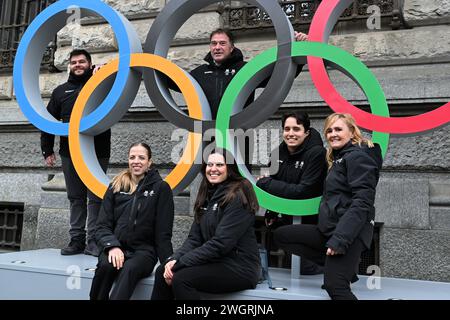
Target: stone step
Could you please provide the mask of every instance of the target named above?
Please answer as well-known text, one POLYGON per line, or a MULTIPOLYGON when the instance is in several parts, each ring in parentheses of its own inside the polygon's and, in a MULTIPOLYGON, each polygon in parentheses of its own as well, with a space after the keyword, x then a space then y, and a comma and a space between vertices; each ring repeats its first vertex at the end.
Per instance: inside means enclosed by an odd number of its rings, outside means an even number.
MULTIPOLYGON (((38 215, 35 236, 32 248, 28 247, 26 249, 53 248, 63 248, 69 241, 69 209, 58 209, 40 208, 38 215)), ((183 214, 176 214, 174 220, 172 241, 174 249, 179 247, 186 238, 193 220, 193 217, 187 214, 189 211, 181 211, 183 214)), ((189 203, 189 198, 180 200, 181 203, 189 203)))
MULTIPOLYGON (((43 192, 41 195, 42 208, 50 208, 57 209, 64 208, 69 208, 70 204, 65 192, 43 192)), ((175 211, 175 215, 188 215, 190 211, 189 206, 189 194, 181 194, 174 197, 175 211)))
POLYGON ((431 228, 434 230, 443 230, 450 231, 450 206, 430 206, 430 220, 431 228))
MULTIPOLYGON (((97 258, 85 255, 63 256, 55 249, 36 250, 0 254, 0 288, 9 288, 5 290, 0 290, 0 300, 84 300, 88 299, 91 284, 97 262, 97 258)), ((266 282, 260 283, 255 289, 223 294, 210 294, 202 293, 202 297, 206 299, 233 300, 264 300, 269 299, 292 300, 328 300, 329 298, 325 290, 320 289, 323 282, 323 275, 302 276, 298 279, 291 278, 290 270, 284 269, 271 268, 269 272, 274 286, 284 290, 271 290, 266 282)), ((359 281, 352 285, 352 290, 357 297, 362 300, 417 300, 450 300, 450 283, 361 276, 359 281)), ((150 299, 154 281, 154 274, 140 281, 131 299, 146 300, 150 299)))

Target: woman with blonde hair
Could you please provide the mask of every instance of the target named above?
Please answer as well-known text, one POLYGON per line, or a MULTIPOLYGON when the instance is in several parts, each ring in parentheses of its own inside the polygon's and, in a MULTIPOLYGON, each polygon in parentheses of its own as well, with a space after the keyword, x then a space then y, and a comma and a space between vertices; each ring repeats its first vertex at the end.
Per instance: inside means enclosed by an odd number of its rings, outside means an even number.
POLYGON ((275 231, 275 240, 284 250, 304 257, 324 266, 324 287, 332 299, 356 300, 356 296, 351 292, 350 283, 357 280, 357 273, 361 252, 370 248, 373 232, 375 213, 374 205, 376 188, 382 163, 381 149, 378 145, 363 137, 353 118, 350 114, 334 113, 325 120, 324 134, 328 144, 327 152, 328 172, 325 182, 323 197, 320 204, 318 225, 296 225, 281 227, 275 231))
POLYGON ((158 258, 162 264, 173 252, 171 240, 174 215, 174 205, 172 192, 170 187, 161 177, 156 169, 152 168, 151 151, 150 147, 144 143, 135 143, 129 148, 128 161, 129 167, 114 178, 104 197, 97 224, 96 238, 101 250, 90 293, 91 300, 125 300, 130 299, 139 280, 149 276, 153 270, 158 258), (115 280, 115 286, 110 294, 110 291, 115 280))

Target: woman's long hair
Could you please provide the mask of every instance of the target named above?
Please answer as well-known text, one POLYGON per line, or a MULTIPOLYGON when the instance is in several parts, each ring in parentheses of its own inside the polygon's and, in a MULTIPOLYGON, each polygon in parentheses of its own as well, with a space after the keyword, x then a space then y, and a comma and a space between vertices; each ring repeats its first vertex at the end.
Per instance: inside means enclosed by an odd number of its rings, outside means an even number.
MULTIPOLYGON (((352 144, 358 144, 360 147, 363 143, 371 147, 375 146, 372 141, 363 137, 361 132, 354 119, 351 114, 345 113, 333 113, 326 118, 324 128, 324 135, 326 138, 327 131, 338 119, 342 119, 348 127, 353 135, 351 139, 352 144)), ((328 164, 328 168, 331 168, 333 160, 333 149, 328 144, 326 158, 328 164)))
MULTIPOLYGON (((136 191, 137 186, 132 182, 132 177, 131 172, 129 166, 127 169, 122 171, 117 175, 113 178, 112 183, 113 192, 116 193, 121 191, 126 192, 131 194, 136 191)), ((148 144, 141 142, 132 144, 129 148, 128 155, 133 147, 140 146, 144 147, 147 151, 148 158, 151 159, 152 154, 150 146, 148 144)))
MULTIPOLYGON (((245 209, 254 214, 258 211, 259 206, 256 195, 250 182, 241 176, 239 172, 233 156, 226 150, 216 148, 209 154, 220 154, 224 157, 227 169, 227 177, 226 181, 228 185, 225 197, 221 201, 220 206, 223 206, 238 197, 242 203, 245 209)), ((208 180, 206 176, 206 169, 207 163, 203 162, 201 173, 203 177, 200 185, 194 208, 195 218, 198 223, 203 212, 202 208, 207 198, 208 192, 208 188, 212 187, 212 185, 208 180)))

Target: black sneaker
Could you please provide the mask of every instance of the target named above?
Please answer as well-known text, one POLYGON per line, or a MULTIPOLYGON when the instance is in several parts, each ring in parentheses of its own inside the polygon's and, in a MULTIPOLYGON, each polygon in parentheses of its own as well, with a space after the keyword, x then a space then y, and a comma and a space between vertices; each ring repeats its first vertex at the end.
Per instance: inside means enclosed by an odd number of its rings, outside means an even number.
POLYGON ((99 256, 99 251, 98 246, 97 246, 95 241, 94 240, 90 240, 87 245, 84 251, 84 254, 87 255, 91 255, 97 257, 99 256))
POLYGON ((61 255, 73 255, 80 254, 84 252, 85 246, 84 242, 73 240, 71 240, 68 246, 62 249, 61 250, 61 255))

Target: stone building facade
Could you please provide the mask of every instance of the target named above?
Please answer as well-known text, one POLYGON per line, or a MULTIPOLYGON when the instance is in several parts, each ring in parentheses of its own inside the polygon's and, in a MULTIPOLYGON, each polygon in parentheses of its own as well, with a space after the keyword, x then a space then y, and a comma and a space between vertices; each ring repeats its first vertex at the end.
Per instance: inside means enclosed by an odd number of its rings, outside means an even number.
MULTIPOLYGON (((377 221, 383 223, 379 239, 379 259, 382 276, 443 281, 450 281, 450 146, 449 125, 415 136, 392 136, 377 193, 377 221)), ((405 0, 391 2, 396 4, 401 22, 394 30, 384 18, 379 29, 369 30, 364 19, 343 21, 335 29, 329 42, 348 51, 368 65, 383 87, 392 116, 416 115, 439 107, 450 100, 450 0, 405 0)), ((0 74, 0 203, 5 209, 10 205, 24 204, 21 250, 48 247, 62 247, 68 240, 68 205, 60 165, 55 169, 46 168, 40 152, 39 132, 27 120, 21 112, 14 97, 11 71, 5 68, 0 74)), ((175 164, 170 160, 173 148, 181 142, 171 139, 174 126, 166 121, 154 108, 142 85, 132 107, 122 121, 112 128, 112 153, 110 174, 114 173, 125 166, 126 150, 132 142, 143 140, 150 143, 154 151, 154 161, 165 175, 175 164)), ((48 100, 53 89, 67 79, 66 69, 69 52, 75 47, 82 47, 92 52, 94 64, 105 63, 117 55, 117 46, 111 28, 98 17, 82 18, 81 25, 69 25, 58 33, 54 65, 60 72, 41 71, 40 86, 44 101, 48 100)), ((208 6, 188 20, 178 32, 172 44, 169 59, 188 71, 201 64, 208 49, 209 32, 227 23, 225 13, 228 5, 239 6, 239 1, 223 1, 217 5, 208 6)), ((322 131, 324 118, 332 112, 318 95, 306 68, 296 80, 280 111, 257 129, 278 129, 280 112, 300 109, 309 112, 313 120, 312 125, 322 131)), ((132 22, 143 43, 153 20, 169 0, 104 0, 123 14, 132 22)), ((276 44, 271 28, 247 29, 236 30, 238 48, 243 50, 247 59, 276 44)), ((174 242, 177 246, 183 239, 192 220, 192 202, 195 197, 195 182, 189 189, 176 197, 176 218, 174 242)), ((359 88, 349 79, 337 71, 331 70, 330 76, 340 93, 354 105, 367 109, 367 101, 359 88)), ((380 5, 388 1, 373 1, 360 1, 380 5)), ((307 30, 307 26, 299 25, 300 30, 307 30)))

